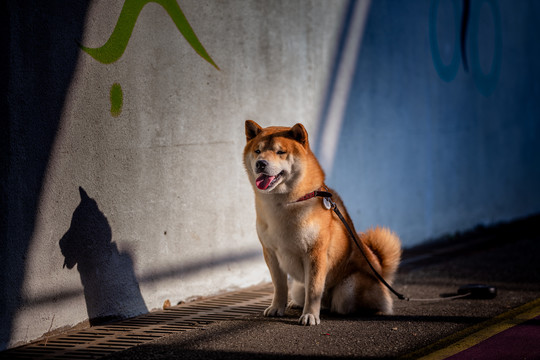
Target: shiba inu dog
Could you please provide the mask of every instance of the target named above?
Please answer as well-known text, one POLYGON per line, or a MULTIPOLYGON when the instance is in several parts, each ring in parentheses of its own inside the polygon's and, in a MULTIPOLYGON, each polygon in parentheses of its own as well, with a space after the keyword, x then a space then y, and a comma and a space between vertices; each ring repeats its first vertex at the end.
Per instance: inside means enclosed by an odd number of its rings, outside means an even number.
MULTIPOLYGON (((264 316, 283 316, 288 304, 288 275, 292 280, 290 306, 303 307, 303 312, 298 322, 304 325, 319 325, 321 307, 342 314, 364 311, 387 314, 392 313, 393 302, 388 290, 374 275, 367 262, 349 236, 342 222, 322 199, 314 195, 316 191, 327 191, 333 194, 332 198, 339 208, 350 227, 354 230, 352 222, 336 192, 326 187, 324 172, 309 146, 308 135, 303 125, 297 124, 292 127, 271 127, 263 128, 253 121, 247 120, 245 124, 246 142, 243 156, 244 164, 255 193, 255 204, 257 216, 256 225, 258 236, 263 248, 264 258, 269 269, 274 287, 273 303, 264 311, 264 316)), ((359 235, 364 252, 374 267, 387 281, 391 281, 398 267, 401 255, 400 239, 388 229, 377 227, 359 235)))

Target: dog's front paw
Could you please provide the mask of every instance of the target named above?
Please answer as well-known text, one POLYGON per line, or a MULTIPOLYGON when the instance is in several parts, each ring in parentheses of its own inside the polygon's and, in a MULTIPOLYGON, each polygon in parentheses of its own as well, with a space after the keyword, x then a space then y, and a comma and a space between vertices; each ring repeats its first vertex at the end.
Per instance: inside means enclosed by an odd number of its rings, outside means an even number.
POLYGON ((280 307, 272 305, 265 310, 263 314, 267 317, 280 317, 284 316, 285 311, 285 307, 280 307))
POLYGON ((320 324, 320 319, 318 315, 308 313, 302 315, 299 320, 299 323, 305 326, 309 326, 316 325, 320 324))

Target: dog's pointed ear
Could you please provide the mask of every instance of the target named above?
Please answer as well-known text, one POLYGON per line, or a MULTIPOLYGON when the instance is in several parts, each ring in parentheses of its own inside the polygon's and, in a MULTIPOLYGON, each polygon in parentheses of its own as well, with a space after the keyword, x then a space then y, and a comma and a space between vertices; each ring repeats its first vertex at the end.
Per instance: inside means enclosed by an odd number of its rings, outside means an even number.
POLYGON ((245 125, 246 142, 247 141, 249 141, 255 137, 262 131, 262 127, 258 125, 255 121, 250 120, 246 120, 245 125))
POLYGON ((297 141, 305 147, 307 146, 308 142, 308 135, 306 130, 302 124, 298 123, 297 123, 290 129, 293 139, 297 141))

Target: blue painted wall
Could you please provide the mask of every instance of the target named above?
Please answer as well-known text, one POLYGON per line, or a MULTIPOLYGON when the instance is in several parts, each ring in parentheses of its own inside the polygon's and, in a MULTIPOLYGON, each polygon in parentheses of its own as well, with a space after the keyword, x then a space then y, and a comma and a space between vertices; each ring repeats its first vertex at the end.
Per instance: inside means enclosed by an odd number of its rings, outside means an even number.
POLYGON ((540 41, 540 1, 388 1, 376 0, 371 4, 346 107, 337 150, 332 169, 327 169, 328 183, 340 192, 359 230, 376 224, 389 226, 398 232, 407 246, 444 235, 469 229, 477 225, 511 220, 540 212, 540 41), (468 22, 462 37, 462 21, 467 12, 464 6, 468 6, 468 22))

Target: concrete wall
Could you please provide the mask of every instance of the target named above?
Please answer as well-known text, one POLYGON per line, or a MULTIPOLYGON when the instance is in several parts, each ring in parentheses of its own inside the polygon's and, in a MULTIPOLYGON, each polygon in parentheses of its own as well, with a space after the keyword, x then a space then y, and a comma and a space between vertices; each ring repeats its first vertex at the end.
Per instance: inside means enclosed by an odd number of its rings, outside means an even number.
POLYGON ((461 33, 466 1, 377 1, 371 2, 354 65, 340 75, 335 71, 333 84, 342 82, 340 76, 351 78, 348 96, 342 105, 341 117, 332 116, 331 108, 342 99, 330 99, 321 122, 317 150, 327 172, 328 184, 339 190, 358 229, 364 229, 375 224, 389 226, 400 235, 405 246, 472 228, 527 216, 540 211, 540 51, 540 43, 534 38, 540 31, 540 3, 536 1, 470 0, 466 33, 461 33), (337 122, 338 131, 334 137, 332 131, 337 122))
POLYGON ((90 323, 136 315, 161 306, 167 298, 173 303, 195 297, 270 280, 256 235, 253 196, 243 168, 241 153, 245 142, 244 121, 250 117, 266 125, 304 122, 314 130, 325 89, 345 3, 320 1, 160 1, 128 1, 128 16, 121 16, 123 1, 79 1, 41 2, 16 0, 2 4, 3 45, 10 50, 3 57, 3 67, 9 70, 3 93, 2 148, 2 308, 0 348, 35 339, 50 330, 71 326, 90 318, 90 323), (104 45, 111 36, 112 42, 100 50, 90 50, 104 45))
POLYGON ((327 172, 329 184, 340 192, 359 230, 377 224, 392 226, 408 245, 480 224, 513 219, 540 211, 539 81, 538 6, 537 1, 470 1, 468 71, 464 69, 459 36, 464 1, 226 1, 128 1, 128 17, 122 16, 123 1, 10 1, 0 3, 2 54, 1 140, 1 288, 0 349, 91 319, 91 323, 139 314, 161 306, 166 298, 173 302, 270 280, 255 233, 253 197, 241 163, 245 119, 255 119, 263 125, 291 125, 299 121, 306 125, 327 172))

